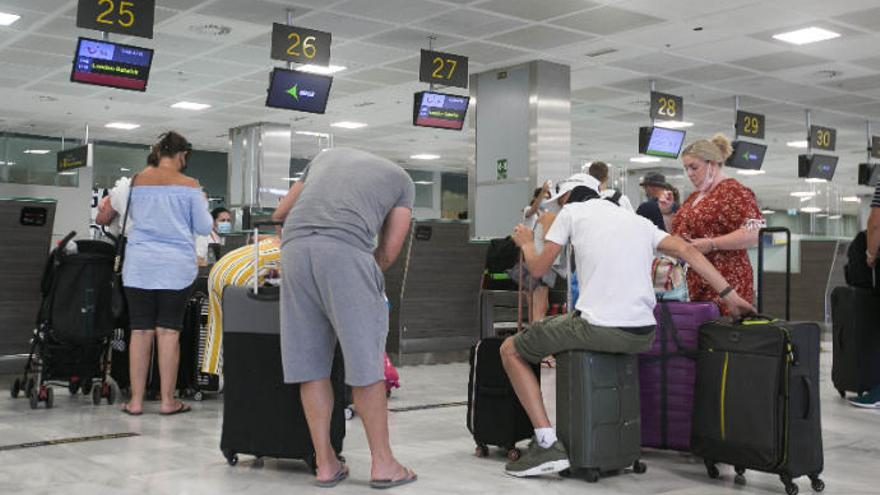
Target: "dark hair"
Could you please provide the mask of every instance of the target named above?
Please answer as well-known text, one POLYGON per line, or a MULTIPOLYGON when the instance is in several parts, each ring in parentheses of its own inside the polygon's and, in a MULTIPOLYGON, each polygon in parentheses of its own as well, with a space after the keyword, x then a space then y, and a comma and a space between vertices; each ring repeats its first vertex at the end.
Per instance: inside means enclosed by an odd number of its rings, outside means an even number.
POLYGON ((589 170, 589 175, 597 179, 601 183, 605 182, 608 178, 609 168, 607 164, 601 161, 595 161, 590 165, 589 170))
POLYGON ((190 142, 179 133, 173 131, 169 131, 159 136, 159 141, 153 145, 147 159, 148 166, 158 166, 159 162, 162 157, 171 157, 180 152, 188 153, 192 151, 192 146, 190 142))
POLYGON ((534 190, 532 198, 531 197, 532 201, 533 201, 540 195, 543 190, 544 189, 539 187, 534 190))
POLYGON ((230 211, 223 207, 216 207, 218 208, 214 208, 211 212, 212 217, 215 221, 219 216, 220 214, 225 213, 230 213, 228 212, 230 211))
POLYGON ((567 204, 582 202, 592 199, 600 197, 598 193, 592 189, 588 187, 584 186, 577 186, 572 190, 566 203, 567 204))

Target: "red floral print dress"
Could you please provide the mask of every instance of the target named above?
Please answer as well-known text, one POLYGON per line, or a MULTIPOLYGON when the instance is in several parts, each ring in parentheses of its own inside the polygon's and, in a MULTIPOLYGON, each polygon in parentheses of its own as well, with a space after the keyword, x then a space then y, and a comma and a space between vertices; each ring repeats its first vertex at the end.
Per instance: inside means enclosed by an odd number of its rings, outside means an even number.
MULTIPOLYGON (((694 204, 699 192, 694 192, 688 197, 673 219, 672 234, 694 239, 703 238, 714 238, 728 234, 750 224, 763 221, 754 193, 736 180, 729 178, 721 182, 698 202, 694 204)), ((744 300, 754 302, 753 270, 745 249, 708 252, 706 257, 744 300)), ((713 301, 721 307, 722 313, 728 314, 716 292, 695 271, 688 270, 688 286, 691 301, 713 301)))

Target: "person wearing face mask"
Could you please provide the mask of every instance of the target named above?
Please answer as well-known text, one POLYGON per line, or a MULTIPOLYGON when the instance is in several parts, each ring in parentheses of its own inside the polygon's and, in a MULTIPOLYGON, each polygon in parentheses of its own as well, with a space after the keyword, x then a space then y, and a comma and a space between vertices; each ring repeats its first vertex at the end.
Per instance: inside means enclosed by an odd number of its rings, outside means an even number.
MULTIPOLYGON (((727 177, 722 166, 733 151, 730 141, 721 134, 717 134, 710 140, 699 140, 690 144, 682 151, 682 160, 687 175, 696 190, 684 201, 672 222, 672 233, 685 239, 700 251, 730 283, 731 287, 747 301, 752 302, 754 298, 752 267, 746 250, 758 244, 758 231, 765 223, 753 192, 735 179, 727 177)), ((715 301, 724 310, 719 293, 697 274, 690 270, 688 274, 688 289, 692 301, 715 301)))
POLYGON ((214 227, 210 235, 210 243, 224 245, 224 240, 223 235, 231 233, 232 229, 231 214, 226 208, 218 207, 211 211, 212 218, 214 219, 214 227))
POLYGON ((153 147, 146 167, 131 179, 127 213, 131 222, 127 239, 122 275, 128 305, 131 340, 129 351, 131 398, 121 410, 128 415, 142 415, 146 381, 154 340, 156 341, 160 379, 160 414, 168 415, 188 412, 191 408, 174 397, 179 361, 179 333, 183 326, 185 308, 198 272, 194 235, 210 235, 213 223, 206 199, 197 180, 183 174, 193 146, 176 132, 166 132, 153 147))
MULTIPOLYGON (((536 232, 535 240, 536 249, 540 252, 543 245, 544 233, 548 231, 560 207, 556 201, 550 201, 550 193, 551 181, 547 180, 541 188, 535 188, 530 205, 524 209, 523 218, 523 223, 536 232)), ((531 297, 528 304, 531 321, 538 320, 545 316, 549 308, 549 293, 556 280, 556 273, 551 271, 540 278, 535 279, 528 274, 527 270, 522 271, 522 263, 518 261, 516 265, 506 272, 517 285, 520 280, 520 272, 522 272, 523 290, 531 292, 531 297)))

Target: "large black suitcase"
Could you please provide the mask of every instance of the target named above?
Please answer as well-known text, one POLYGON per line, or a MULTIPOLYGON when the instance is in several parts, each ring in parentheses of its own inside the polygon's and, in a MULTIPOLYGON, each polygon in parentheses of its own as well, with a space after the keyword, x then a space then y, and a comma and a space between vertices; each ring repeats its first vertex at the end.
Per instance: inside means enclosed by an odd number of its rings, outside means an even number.
MULTIPOLYGON (((720 320, 705 324, 700 328, 692 444, 694 453, 703 457, 709 476, 719 478, 718 462, 734 465, 737 474, 736 481, 740 484, 745 483, 744 472, 749 469, 778 474, 789 495, 798 494, 798 487, 792 480, 803 475, 809 476, 814 491, 822 491, 825 483, 818 477, 824 468, 819 391, 819 361, 820 327, 815 323, 795 323, 759 317, 738 322, 720 320)), ((763 252, 759 246, 759 311, 761 307, 763 252)), ((789 270, 786 277, 786 317, 789 312, 789 270)), ((765 232, 785 232, 790 237, 788 230, 783 228, 762 229, 761 238, 765 232)))
MULTIPOLYGON (((500 348, 506 337, 489 337, 481 340, 470 351, 470 375, 468 387, 467 426, 476 443, 476 454, 481 457, 488 456, 488 446, 497 446, 506 450, 507 456, 511 461, 519 458, 520 452, 515 446, 517 442, 532 437, 534 429, 515 393, 501 361, 500 348)), ((533 365, 534 373, 540 378, 540 366, 533 365)))
MULTIPOLYGON (((186 304, 183 326, 179 336, 179 360, 178 371, 175 389, 180 397, 191 398, 195 400, 202 400, 203 396, 199 386, 198 374, 200 327, 203 302, 208 297, 203 293, 195 291, 186 304)), ((151 399, 159 399, 161 382, 158 365, 157 342, 154 341, 152 348, 151 361, 146 384, 146 396, 151 399)))
POLYGON ((833 353, 832 380, 841 397, 845 397, 847 390, 860 393, 869 391, 880 384, 880 307, 880 297, 868 289, 853 287, 836 287, 831 293, 831 301, 833 328, 833 353))
MULTIPOLYGON (((262 290, 257 296, 247 287, 228 286, 223 294, 224 370, 225 381, 223 422, 220 447, 229 464, 234 466, 238 461, 238 454, 250 454, 258 458, 266 457, 300 459, 305 460, 313 471, 316 467, 314 450, 299 393, 299 385, 284 383, 280 349, 278 290, 262 290)), ((346 429, 344 416, 345 400, 344 372, 341 353, 337 347, 331 378, 335 399, 331 422, 331 442, 337 453, 341 453, 346 429)))

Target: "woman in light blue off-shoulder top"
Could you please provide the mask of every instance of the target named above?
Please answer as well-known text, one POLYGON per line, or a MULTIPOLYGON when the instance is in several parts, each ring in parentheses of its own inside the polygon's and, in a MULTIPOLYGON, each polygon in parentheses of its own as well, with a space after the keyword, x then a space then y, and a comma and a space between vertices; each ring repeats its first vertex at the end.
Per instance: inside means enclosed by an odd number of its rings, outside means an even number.
POLYGON ((190 407, 174 398, 179 358, 179 333, 183 326, 184 313, 198 269, 193 235, 209 235, 213 225, 206 198, 197 181, 183 174, 191 149, 190 143, 182 136, 169 131, 154 145, 146 168, 133 178, 128 211, 130 226, 123 267, 123 282, 128 303, 131 330, 130 360, 131 398, 122 411, 133 416, 142 414, 146 380, 154 337, 157 343, 161 389, 160 413, 166 415, 187 412, 190 407))

